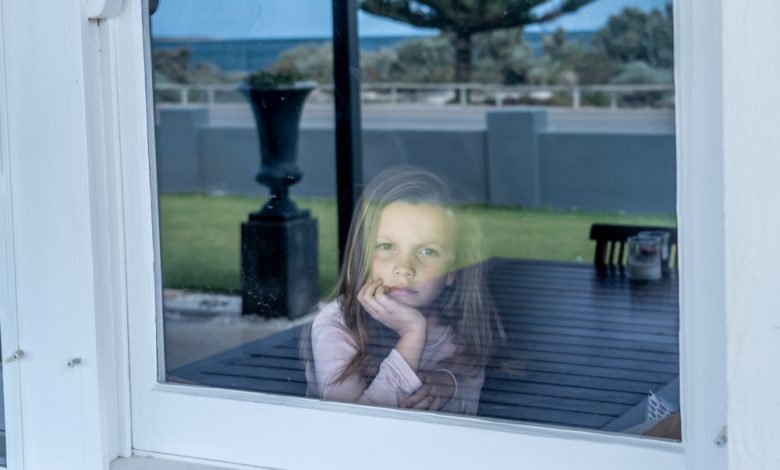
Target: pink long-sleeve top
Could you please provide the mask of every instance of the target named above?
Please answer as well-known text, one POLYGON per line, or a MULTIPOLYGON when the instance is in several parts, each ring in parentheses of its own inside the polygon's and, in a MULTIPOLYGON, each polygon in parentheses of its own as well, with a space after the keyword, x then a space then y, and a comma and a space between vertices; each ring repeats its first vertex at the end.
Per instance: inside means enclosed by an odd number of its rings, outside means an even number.
MULTIPOLYGON (((420 388, 422 383, 415 372, 396 349, 392 350, 382 362, 374 379, 369 381, 357 372, 338 382, 340 375, 357 351, 355 342, 343 319, 343 314, 336 300, 325 306, 317 315, 311 328, 311 348, 314 364, 307 364, 306 371, 308 386, 307 394, 329 400, 392 407, 398 407, 401 402, 420 388)), ((452 358, 457 350, 453 328, 429 322, 425 346, 421 360, 420 371, 444 370, 456 380, 455 396, 439 411, 466 414, 476 414, 482 385, 484 381, 484 369, 471 367, 460 371, 440 366, 441 362, 452 358)))

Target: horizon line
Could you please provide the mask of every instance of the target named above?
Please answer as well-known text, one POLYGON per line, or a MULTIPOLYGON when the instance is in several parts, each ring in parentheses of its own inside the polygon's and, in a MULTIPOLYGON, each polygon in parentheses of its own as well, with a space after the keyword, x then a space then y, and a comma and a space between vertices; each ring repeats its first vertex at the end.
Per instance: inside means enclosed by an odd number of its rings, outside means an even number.
MULTIPOLYGON (((333 36, 256 36, 234 37, 204 36, 192 35, 190 36, 164 35, 152 36, 151 40, 179 40, 202 41, 234 41, 257 40, 299 40, 303 39, 320 40, 331 40, 333 36)), ((359 35, 359 38, 395 38, 406 37, 410 38, 427 37, 432 37, 441 33, 440 32, 432 33, 423 32, 415 34, 406 33, 394 34, 375 34, 359 35)), ((573 33, 594 32, 598 29, 574 29, 570 30, 563 30, 567 33, 573 33)), ((542 35, 555 33, 555 29, 551 31, 524 31, 524 34, 537 34, 542 35)))

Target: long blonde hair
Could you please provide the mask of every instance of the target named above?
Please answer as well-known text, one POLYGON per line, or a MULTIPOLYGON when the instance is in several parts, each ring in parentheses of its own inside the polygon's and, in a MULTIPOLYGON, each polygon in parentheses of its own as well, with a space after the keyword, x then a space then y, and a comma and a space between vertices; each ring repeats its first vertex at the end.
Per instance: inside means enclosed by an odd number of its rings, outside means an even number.
POLYGON ((394 202, 429 205, 441 208, 451 214, 455 225, 456 242, 455 257, 452 273, 454 281, 442 291, 434 306, 439 320, 453 328, 458 349, 458 363, 483 368, 497 341, 503 341, 504 334, 502 326, 486 288, 482 239, 479 228, 474 219, 467 214, 464 208, 453 205, 452 196, 444 181, 429 171, 404 165, 390 168, 377 175, 365 189, 353 215, 340 276, 332 295, 338 302, 346 325, 353 337, 357 350, 355 355, 345 367, 338 380, 342 380, 357 372, 370 379, 376 375, 380 363, 389 352, 397 337, 365 312, 358 300, 358 293, 369 278, 379 219, 385 207, 394 202))

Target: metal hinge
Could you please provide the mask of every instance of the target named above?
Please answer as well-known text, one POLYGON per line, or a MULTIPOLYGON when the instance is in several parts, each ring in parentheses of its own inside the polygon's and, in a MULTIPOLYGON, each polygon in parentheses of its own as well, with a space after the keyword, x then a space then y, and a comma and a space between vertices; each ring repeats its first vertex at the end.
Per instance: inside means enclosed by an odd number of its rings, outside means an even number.
POLYGON ((82 359, 78 357, 74 357, 67 362, 67 366, 71 368, 75 367, 77 365, 81 364, 82 360, 82 359))
POLYGON ((727 427, 728 426, 724 425, 717 436, 714 441, 714 444, 718 447, 722 447, 726 445, 727 441, 727 427))
POLYGON ((4 359, 5 364, 6 363, 10 363, 15 361, 19 359, 24 356, 24 351, 20 350, 16 350, 9 356, 4 359))

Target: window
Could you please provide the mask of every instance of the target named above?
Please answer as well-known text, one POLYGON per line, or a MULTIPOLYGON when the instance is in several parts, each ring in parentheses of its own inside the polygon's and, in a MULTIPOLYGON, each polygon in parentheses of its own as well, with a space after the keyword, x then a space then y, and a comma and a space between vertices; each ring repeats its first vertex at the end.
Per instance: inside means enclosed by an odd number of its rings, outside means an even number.
MULTIPOLYGON (((503 456, 507 465, 521 458, 530 464, 564 465, 572 454, 561 450, 575 452, 602 469, 606 465, 624 466, 628 463, 682 468, 686 459, 679 444, 644 441, 622 437, 607 437, 565 430, 540 428, 447 416, 414 416, 394 410, 367 410, 346 405, 314 402, 304 399, 257 395, 236 391, 214 390, 167 384, 158 384, 155 325, 155 306, 152 298, 156 278, 147 265, 154 250, 152 240, 152 195, 145 175, 154 174, 145 161, 126 161, 125 184, 125 226, 144 235, 127 237, 130 308, 133 314, 130 327, 133 362, 134 421, 134 444, 140 452, 157 452, 247 464, 251 463, 284 467, 303 463, 299 443, 306 442, 325 452, 339 448, 331 429, 344 430, 337 442, 354 442, 354 458, 368 458, 378 447, 373 437, 379 434, 392 445, 413 446, 424 434, 433 447, 446 446, 450 451, 443 459, 447 462, 477 464, 486 453, 503 456), (475 447, 451 446, 466 440, 475 447)), ((145 153, 129 136, 144 136, 149 129, 134 121, 123 124, 128 126, 123 145, 128 154, 145 153)), ((143 85, 131 73, 118 79, 136 91, 143 85)), ((691 207, 684 201, 681 225, 689 221, 691 207)), ((136 105, 122 109, 136 117, 144 115, 136 105)), ((697 251, 691 250, 691 265, 696 267, 697 251)), ((695 349, 690 355, 692 363, 701 359, 695 349)), ((690 446, 703 439, 692 433, 690 446)), ((683 77, 683 96, 690 85, 683 77)), ((700 338, 693 332, 687 332, 693 342, 700 338)), ((703 385, 699 382, 691 382, 691 390, 703 385)), ((685 18, 692 12, 680 7, 685 18)), ((696 226, 694 220, 691 233, 705 226, 696 226)), ((684 283, 695 296, 696 288, 684 283)), ((693 177, 686 172, 681 181, 693 177)), ((683 114, 683 128, 689 117, 683 114)), ((708 342, 706 334, 699 344, 708 342)), ((682 168, 699 162, 681 164, 682 168)), ((684 255, 680 265, 687 266, 684 255)))
POLYGON ((295 3, 266 3, 261 7, 234 6, 217 16, 198 4, 163 4, 152 21, 152 59, 155 82, 156 159, 163 295, 164 381, 294 396, 309 396, 387 406, 405 406, 501 420, 640 434, 679 409, 676 244, 671 2, 665 9, 610 11, 597 30, 567 34, 561 25, 505 28, 467 36, 470 61, 461 60, 453 24, 441 18, 422 30, 381 21, 381 15, 361 16, 362 106, 362 133, 357 151, 337 153, 360 169, 357 180, 335 184, 333 98, 346 92, 334 85, 328 2, 308 3, 309 11, 290 20, 295 3), (361 256, 346 254, 344 270, 382 282, 366 299, 359 299, 360 282, 339 281, 338 304, 332 293, 338 277, 337 239, 348 231, 342 222, 337 228, 335 212, 350 215, 352 200, 336 196, 346 188, 365 189, 358 222, 377 233, 350 239, 352 254, 367 248, 373 269, 360 273, 361 256), (405 305, 428 319, 419 346, 391 350, 399 333, 368 314, 375 296, 402 312, 405 305), (426 191, 427 206, 446 204, 451 215, 425 232, 431 246, 407 246, 424 224, 444 214, 419 208, 418 191, 426 191), (626 22, 633 33, 645 31, 650 42, 618 50, 626 22), (373 204, 404 212, 391 221, 373 204), (611 247, 594 262, 594 240, 611 247), (626 240, 629 235, 652 236, 654 226, 662 239, 626 240), (274 193, 266 204, 259 182, 274 193), (436 288, 420 288, 430 276, 436 288))

